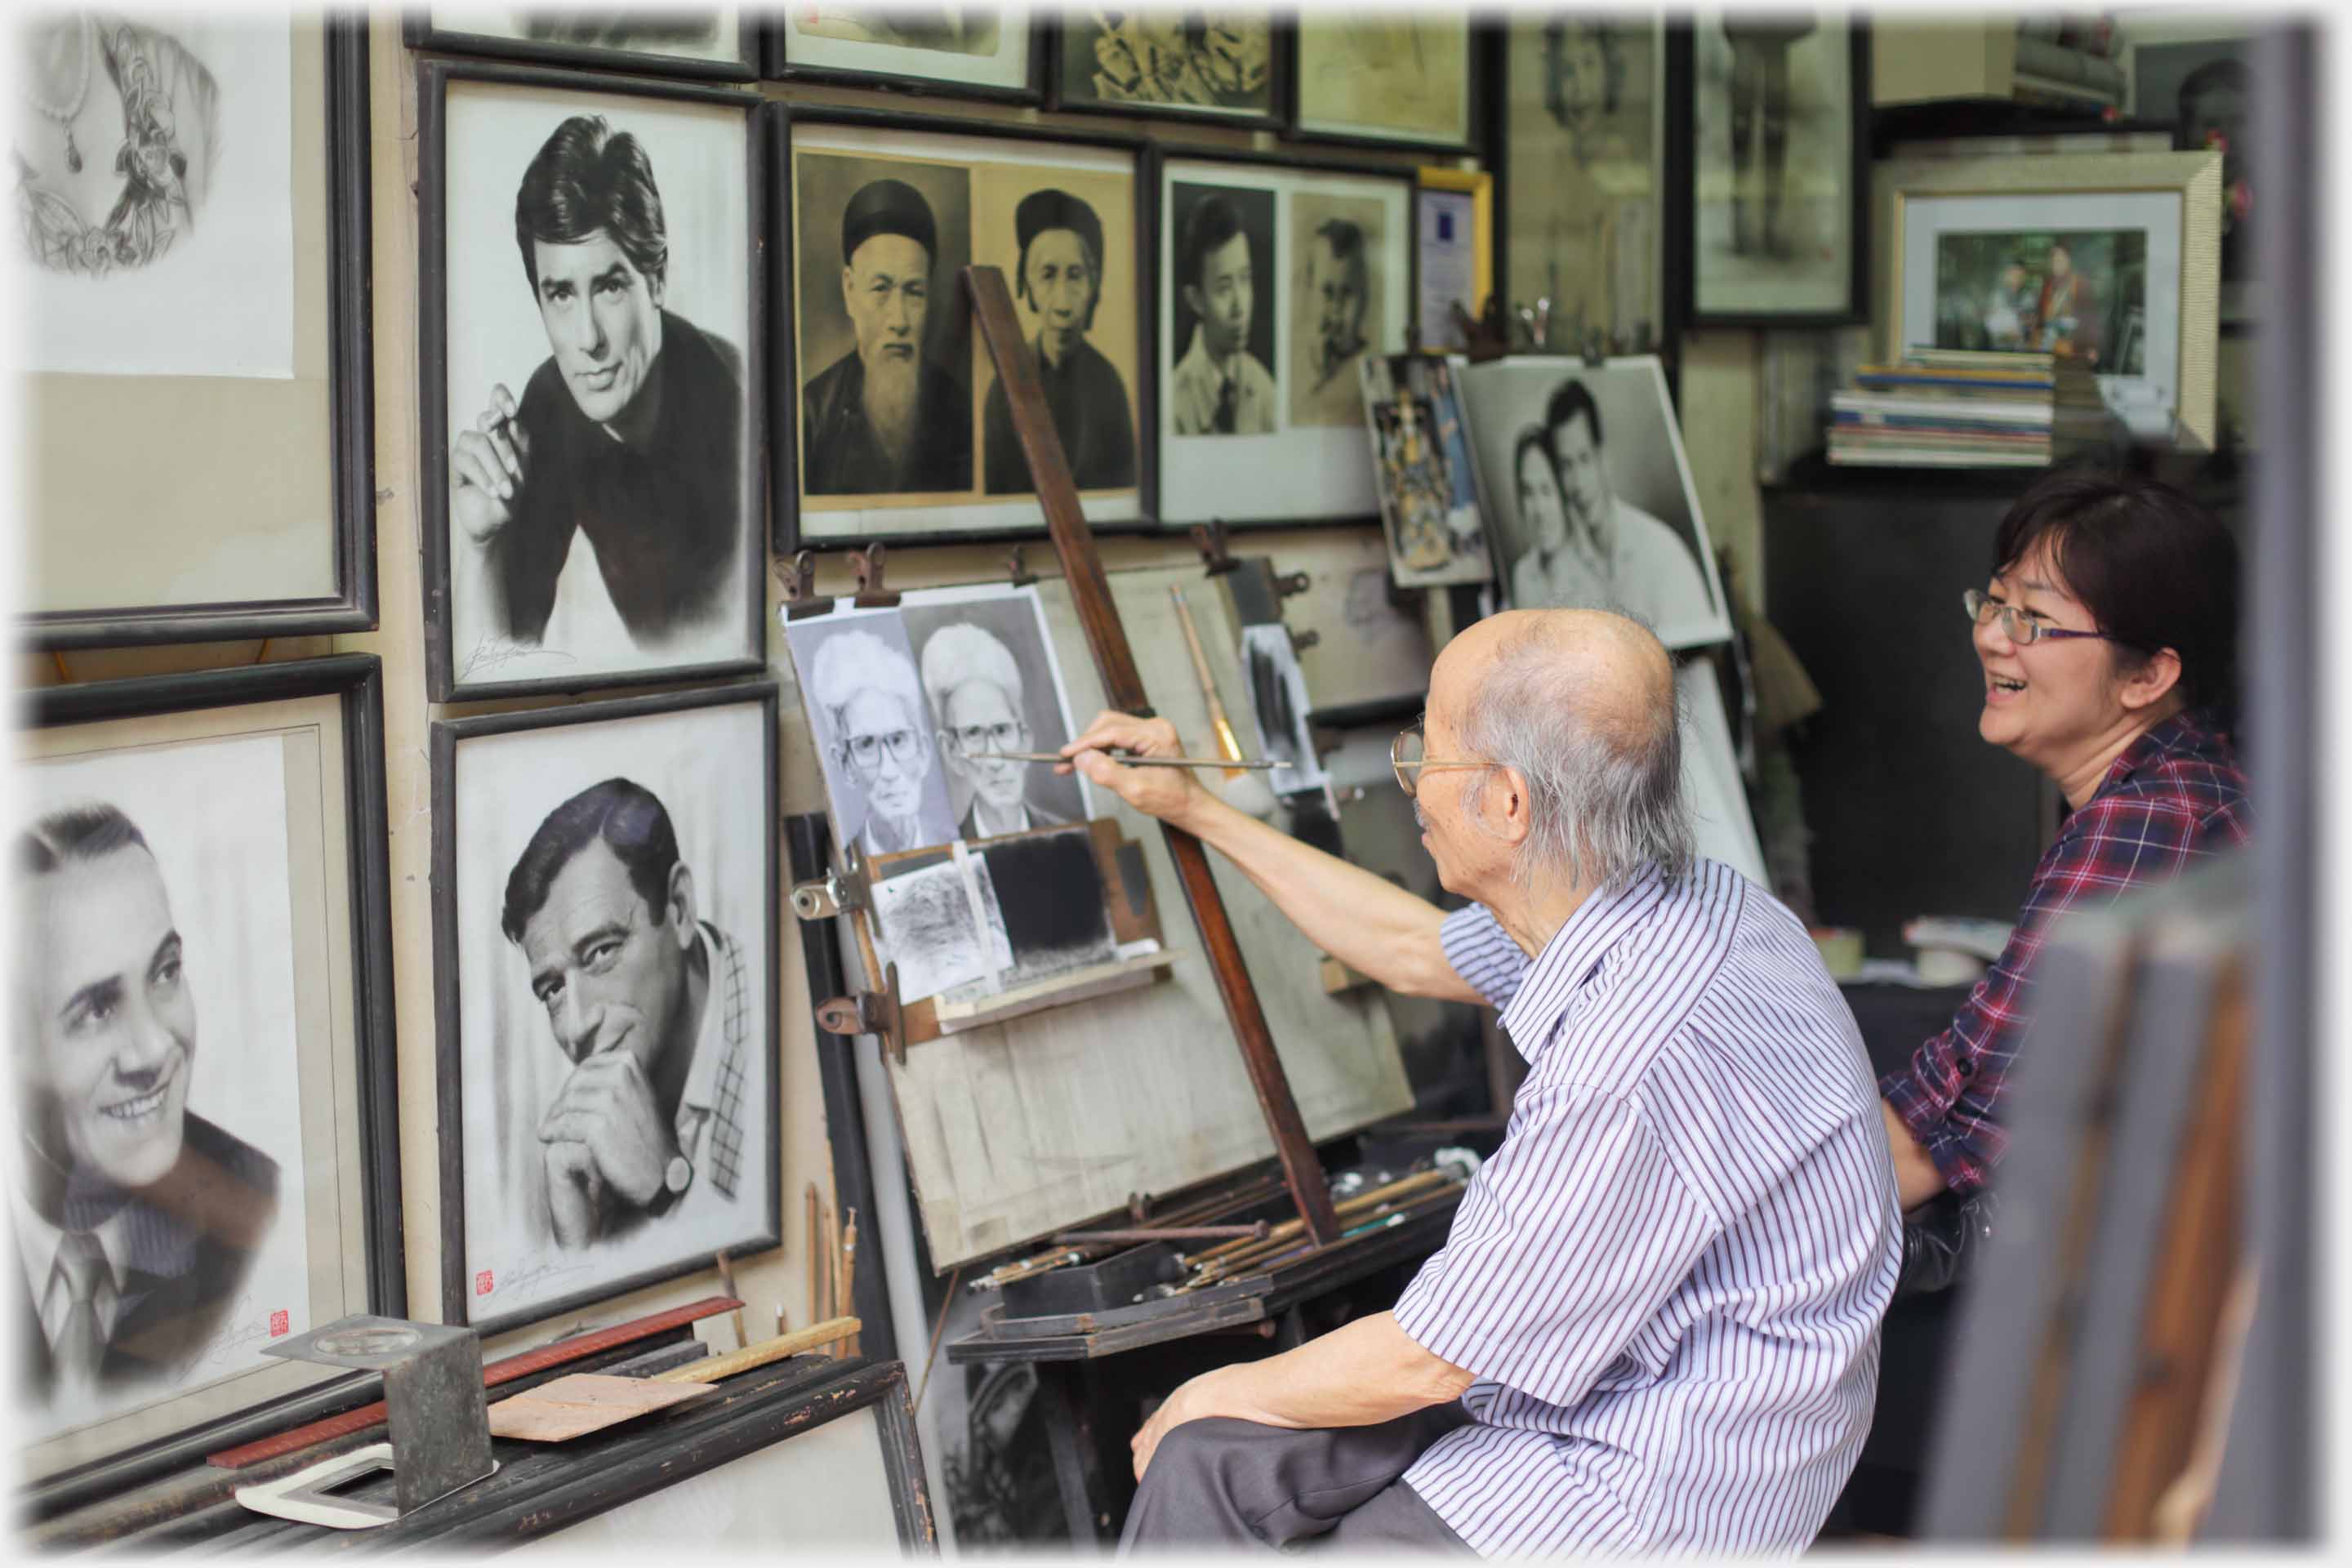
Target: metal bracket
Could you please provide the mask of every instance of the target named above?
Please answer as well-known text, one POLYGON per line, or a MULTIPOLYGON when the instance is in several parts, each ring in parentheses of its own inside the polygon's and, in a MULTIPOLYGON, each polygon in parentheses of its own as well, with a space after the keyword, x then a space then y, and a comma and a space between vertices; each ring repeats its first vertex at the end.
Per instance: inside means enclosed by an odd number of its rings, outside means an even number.
POLYGON ((897 964, 892 962, 886 968, 883 992, 857 992, 828 999, 814 1008, 815 1023, 828 1033, 846 1037, 870 1034, 877 1037, 883 1050, 901 1067, 905 1060, 905 1040, 897 964))
POLYGON ((1207 523, 1192 525, 1190 532, 1192 542, 1202 559, 1209 576, 1221 575, 1234 571, 1238 563, 1228 552, 1227 531, 1222 519, 1213 519, 1207 523))
POLYGON ((1581 355, 1588 368, 1597 370, 1603 368, 1612 344, 1599 329, 1595 328, 1585 335, 1581 355))
POLYGON ((840 865, 821 878, 794 885, 790 898, 796 916, 803 921, 824 921, 868 905, 869 879, 856 842, 844 845, 840 865))
POLYGON ((886 545, 877 540, 850 552, 850 562, 859 586, 853 602, 860 608, 890 607, 899 604, 900 595, 887 589, 884 581, 886 545))
POLYGON ((1272 574, 1272 583, 1277 597, 1291 597, 1305 594, 1312 586, 1309 573, 1302 571, 1289 574, 1272 574))
POLYGON ((1040 580, 1036 574, 1026 569, 1023 546, 1016 543, 1011 547, 1006 559, 1008 576, 1013 586, 1019 587, 1034 584, 1040 580))
POLYGON ((803 549, 788 556, 779 556, 771 565, 781 588, 782 608, 787 620, 796 620, 827 613, 833 608, 833 600, 816 595, 814 557, 813 550, 803 549))

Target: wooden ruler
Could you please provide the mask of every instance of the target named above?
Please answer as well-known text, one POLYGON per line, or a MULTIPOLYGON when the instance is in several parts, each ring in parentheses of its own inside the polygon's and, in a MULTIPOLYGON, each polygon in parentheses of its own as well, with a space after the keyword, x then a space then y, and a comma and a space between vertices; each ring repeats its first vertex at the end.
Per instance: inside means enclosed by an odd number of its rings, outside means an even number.
MULTIPOLYGON (((585 1332, 485 1365, 482 1381, 487 1389, 691 1324, 697 1321, 741 1308, 741 1301, 721 1295, 601 1330, 585 1332)), ((387 1418, 387 1405, 379 1401, 281 1433, 207 1456, 207 1464, 225 1469, 243 1468, 382 1425, 387 1418)))

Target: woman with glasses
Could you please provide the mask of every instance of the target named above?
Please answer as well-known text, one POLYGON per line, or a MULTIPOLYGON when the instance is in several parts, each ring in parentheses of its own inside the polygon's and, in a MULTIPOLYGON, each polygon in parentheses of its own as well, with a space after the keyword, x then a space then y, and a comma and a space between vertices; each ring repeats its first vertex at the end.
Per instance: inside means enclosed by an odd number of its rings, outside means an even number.
POLYGON ((843 832, 867 857, 943 844, 955 837, 942 787, 929 787, 935 765, 929 717, 912 659, 906 652, 868 630, 854 629, 833 635, 819 647, 807 675, 810 689, 829 733, 818 738, 827 748, 843 832), (852 826, 846 817, 855 801, 862 797, 866 810, 861 824, 852 826))
POLYGON ((2056 475, 2033 487, 2001 521, 1989 584, 1962 595, 1984 683, 1979 733, 2043 772, 2063 791, 2070 812, 2036 869, 2009 944, 1946 1029, 1879 1084, 1905 1210, 1952 1194, 1907 1236, 1903 1294, 1950 1282, 1969 1225, 1955 1210, 1981 1191, 2005 1148, 2003 1094, 2030 1016, 2032 968, 2054 920, 2180 874, 2195 859, 2245 842, 2248 792, 2230 735, 2237 635, 2237 549, 2221 524, 2181 493, 2150 481, 2056 475))

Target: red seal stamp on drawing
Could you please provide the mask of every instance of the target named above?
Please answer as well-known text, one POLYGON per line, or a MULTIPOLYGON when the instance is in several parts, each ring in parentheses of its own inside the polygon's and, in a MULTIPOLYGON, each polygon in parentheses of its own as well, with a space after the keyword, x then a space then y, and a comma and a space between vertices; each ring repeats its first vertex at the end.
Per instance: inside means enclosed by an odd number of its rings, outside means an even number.
POLYGON ((285 1336, 290 1330, 289 1313, 285 1309, 272 1311, 269 1321, 269 1337, 274 1338, 285 1336))
POLYGON ((493 1291, 493 1271, 486 1269, 478 1272, 475 1280, 475 1291, 478 1296, 487 1296, 493 1291))

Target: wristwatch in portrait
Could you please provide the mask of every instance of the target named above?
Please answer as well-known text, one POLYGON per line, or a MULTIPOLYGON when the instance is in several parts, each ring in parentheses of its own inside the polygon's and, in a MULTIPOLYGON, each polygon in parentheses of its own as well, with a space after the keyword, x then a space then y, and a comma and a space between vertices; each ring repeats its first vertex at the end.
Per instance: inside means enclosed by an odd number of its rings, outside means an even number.
POLYGON ((662 1184, 647 1205, 646 1213, 658 1216, 675 1205, 690 1185, 694 1173, 692 1163, 681 1153, 673 1156, 666 1167, 662 1184))

